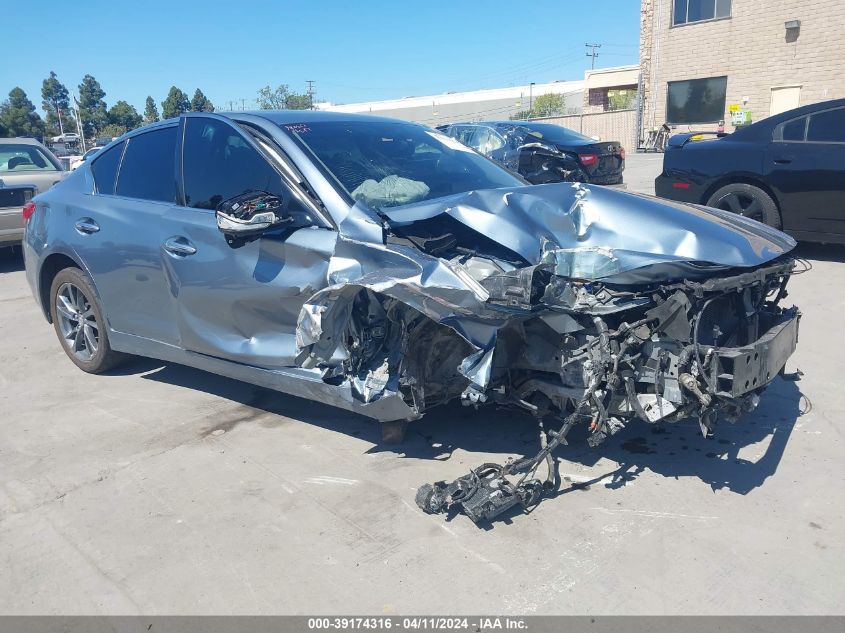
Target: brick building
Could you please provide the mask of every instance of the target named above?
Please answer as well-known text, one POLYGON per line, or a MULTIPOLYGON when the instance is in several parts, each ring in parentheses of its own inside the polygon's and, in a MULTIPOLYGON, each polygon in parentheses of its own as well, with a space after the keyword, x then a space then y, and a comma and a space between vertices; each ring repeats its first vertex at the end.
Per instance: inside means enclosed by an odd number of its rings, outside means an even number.
POLYGON ((732 115, 739 117, 745 114, 753 121, 802 105, 845 96, 845 0, 641 0, 641 50, 640 54, 643 133, 666 122, 680 130, 692 129, 713 130, 719 120, 725 120, 727 132, 732 129, 732 115))

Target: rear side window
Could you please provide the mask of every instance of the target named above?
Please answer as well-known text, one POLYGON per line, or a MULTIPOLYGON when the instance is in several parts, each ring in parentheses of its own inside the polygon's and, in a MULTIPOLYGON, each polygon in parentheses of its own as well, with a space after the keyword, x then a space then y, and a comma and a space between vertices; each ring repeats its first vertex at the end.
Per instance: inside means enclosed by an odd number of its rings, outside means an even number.
POLYGON ((175 202, 176 195, 175 178, 175 151, 178 127, 169 127, 144 133, 129 139, 118 177, 116 188, 117 195, 126 197, 165 202, 175 202))
POLYGON ((845 142, 845 107, 840 109, 830 110, 811 115, 807 131, 807 142, 837 142, 841 143, 845 142))
POLYGON ((205 209, 215 209, 221 202, 250 191, 264 191, 278 196, 284 200, 289 199, 290 193, 284 185, 280 176, 237 130, 218 120, 202 118, 188 118, 185 122, 186 127, 183 145, 183 169, 184 187, 187 206, 205 209))
POLYGON ((93 162, 91 168, 95 182, 96 188, 98 193, 113 196, 117 171, 125 145, 125 141, 121 143, 100 154, 93 162))
POLYGON ((783 123, 779 125, 775 135, 775 140, 787 142, 799 142, 804 141, 807 117, 802 117, 797 119, 783 123))

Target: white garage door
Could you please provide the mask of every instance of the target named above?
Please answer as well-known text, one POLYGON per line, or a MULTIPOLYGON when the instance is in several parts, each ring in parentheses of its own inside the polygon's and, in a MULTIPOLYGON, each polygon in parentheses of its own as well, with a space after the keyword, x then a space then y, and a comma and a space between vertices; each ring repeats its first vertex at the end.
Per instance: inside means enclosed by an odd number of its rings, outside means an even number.
POLYGON ((770 115, 774 115, 799 107, 800 103, 800 95, 801 85, 797 86, 787 86, 771 88, 771 98, 770 115))

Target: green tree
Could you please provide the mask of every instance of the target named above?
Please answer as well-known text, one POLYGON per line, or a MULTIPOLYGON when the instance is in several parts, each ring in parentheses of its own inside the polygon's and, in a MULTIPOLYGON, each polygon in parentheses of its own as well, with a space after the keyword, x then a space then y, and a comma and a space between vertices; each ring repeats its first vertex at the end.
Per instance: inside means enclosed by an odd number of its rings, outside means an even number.
POLYGON ((51 71, 49 77, 43 80, 41 93, 42 97, 42 108, 46 114, 46 120, 47 130, 50 135, 57 135, 62 131, 76 131, 76 123, 71 114, 68 89, 58 80, 56 73, 51 71), (61 117, 61 127, 59 123, 59 113, 61 117))
POLYGON ((5 134, 11 136, 26 136, 43 137, 46 131, 45 123, 37 113, 34 105, 20 87, 15 87, 10 91, 8 99, 0 105, 0 126, 5 129, 5 134))
POLYGON ((534 99, 530 110, 522 110, 509 117, 512 120, 524 120, 533 118, 546 117, 558 115, 565 113, 565 100, 564 95, 549 93, 548 94, 540 95, 534 99))
MULTIPOLYGON (((108 116, 109 124, 124 128, 122 133, 142 125, 142 118, 138 113, 136 109, 125 101, 119 99, 115 104, 108 112, 108 116)), ((111 134, 111 136, 118 136, 121 134, 111 134)))
POLYGON ((112 138, 120 136, 125 133, 130 129, 123 125, 116 123, 109 123, 103 127, 100 131, 100 136, 105 137, 112 138))
POLYGON ((105 94, 98 81, 91 74, 86 74, 79 86, 79 114, 86 139, 94 139, 108 122, 108 114, 106 104, 104 100, 105 94))
POLYGON ((200 89, 197 88, 191 101, 191 112, 214 112, 215 108, 211 101, 206 97, 200 89))
POLYGON ((191 105, 187 95, 176 86, 172 86, 167 97, 162 103, 162 118, 167 119, 177 117, 182 113, 190 111, 191 105))
POLYGON ((155 102, 152 96, 147 96, 145 104, 144 117, 143 122, 146 124, 154 123, 159 121, 159 113, 155 102))
POLYGON ((258 97, 256 101, 260 109, 309 109, 311 105, 310 98, 307 94, 300 94, 291 91, 288 85, 282 84, 273 89, 268 85, 258 90, 258 97))
POLYGON ((531 110, 533 117, 546 117, 561 114, 565 111, 565 100, 563 95, 550 93, 538 96, 534 99, 533 106, 531 110))

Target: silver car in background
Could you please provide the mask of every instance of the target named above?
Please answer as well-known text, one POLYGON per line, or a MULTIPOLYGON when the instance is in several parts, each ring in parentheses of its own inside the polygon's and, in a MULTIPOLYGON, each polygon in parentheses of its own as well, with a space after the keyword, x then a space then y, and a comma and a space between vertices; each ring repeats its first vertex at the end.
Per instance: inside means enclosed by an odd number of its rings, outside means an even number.
POLYGON ((20 243, 23 237, 24 229, 23 207, 37 194, 45 191, 62 179, 67 174, 54 155, 36 140, 27 138, 0 138, 0 247, 14 245, 20 243))

